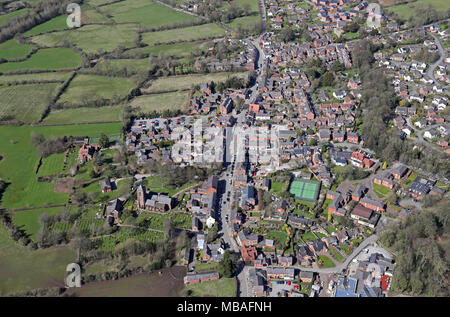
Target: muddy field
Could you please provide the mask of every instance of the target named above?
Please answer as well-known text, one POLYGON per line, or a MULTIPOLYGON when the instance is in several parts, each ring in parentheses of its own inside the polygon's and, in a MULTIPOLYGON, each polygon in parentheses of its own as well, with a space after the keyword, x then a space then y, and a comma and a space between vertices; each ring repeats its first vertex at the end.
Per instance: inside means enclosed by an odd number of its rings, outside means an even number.
POLYGON ((138 274, 131 277, 117 280, 96 282, 86 284, 79 288, 72 288, 65 293, 70 296, 81 297, 179 297, 184 287, 183 278, 186 274, 186 268, 182 266, 176 266, 171 268, 162 269, 152 273, 148 273, 138 274))
POLYGON ((70 193, 72 192, 72 189, 74 185, 74 181, 73 178, 63 178, 65 179, 61 179, 55 184, 55 188, 54 190, 55 192, 70 193))

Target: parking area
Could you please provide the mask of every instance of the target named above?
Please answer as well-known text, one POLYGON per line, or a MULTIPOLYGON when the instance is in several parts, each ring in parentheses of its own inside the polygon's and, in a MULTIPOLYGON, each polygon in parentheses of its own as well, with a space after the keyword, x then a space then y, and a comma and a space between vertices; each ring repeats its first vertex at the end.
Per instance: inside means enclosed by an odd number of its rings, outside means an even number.
POLYGON ((285 292, 291 292, 295 290, 294 284, 298 284, 295 282, 296 283, 289 281, 272 281, 269 283, 271 290, 269 294, 269 297, 277 297, 285 292))

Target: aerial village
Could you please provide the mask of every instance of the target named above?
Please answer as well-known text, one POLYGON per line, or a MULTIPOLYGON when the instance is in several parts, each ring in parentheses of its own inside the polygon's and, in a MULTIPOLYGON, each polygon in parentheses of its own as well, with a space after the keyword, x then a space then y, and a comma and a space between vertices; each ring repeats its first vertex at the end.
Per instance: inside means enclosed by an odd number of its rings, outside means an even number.
MULTIPOLYGON (((248 76, 239 81, 240 88, 222 86, 219 91, 217 83, 206 83, 196 87, 189 104, 189 113, 171 118, 134 118, 126 134, 126 147, 142 167, 152 162, 195 167, 219 166, 216 173, 198 181, 190 180, 175 193, 155 189, 149 172, 135 175, 133 188, 136 198, 131 207, 143 214, 186 214, 191 224, 187 229, 192 242, 181 260, 188 269, 185 284, 198 283, 221 278, 215 269, 228 249, 237 254, 245 265, 237 277, 247 296, 269 296, 374 297, 385 296, 389 290, 395 262, 393 256, 374 242, 377 231, 392 220, 407 218, 426 195, 443 196, 448 189, 445 182, 400 162, 388 163, 376 158, 373 151, 367 148, 359 126, 359 109, 362 85, 358 72, 353 69, 353 41, 338 42, 344 35, 351 36, 348 26, 367 18, 367 1, 343 0, 283 1, 269 0, 265 3, 267 30, 263 36, 252 40, 226 40, 227 45, 238 45, 242 50, 231 66, 248 71, 248 76), (321 61, 321 67, 334 70, 336 78, 323 86, 315 87, 308 70, 312 61, 321 61), (281 40, 277 32, 287 27, 306 27, 311 36, 300 43, 281 40), (183 145, 185 150, 175 153, 175 145, 183 145), (209 157, 202 157, 202 153, 215 153, 209 157), (252 130, 253 134, 238 133, 252 130)), ((397 49, 377 52, 373 57, 378 65, 392 81, 401 106, 396 107, 390 128, 398 130, 399 138, 449 154, 448 92, 442 88, 450 83, 450 58, 434 60, 430 63, 415 60, 419 53, 427 56, 443 50, 441 43, 449 41, 448 34, 435 24, 415 30, 401 30, 395 21, 379 14, 383 32, 373 32, 368 25, 369 37, 374 43, 397 42, 397 49)), ((107 203, 105 218, 113 226, 121 226, 121 214, 125 208, 122 201, 118 198, 107 203)), ((90 160, 99 149, 97 144, 84 144, 77 155, 81 163, 90 160)), ((99 182, 102 192, 114 191, 114 180, 107 178, 99 182)), ((223 69, 221 60, 210 60, 205 64, 212 69, 223 69)), ((182 4, 187 11, 196 10, 195 0, 182 4)))

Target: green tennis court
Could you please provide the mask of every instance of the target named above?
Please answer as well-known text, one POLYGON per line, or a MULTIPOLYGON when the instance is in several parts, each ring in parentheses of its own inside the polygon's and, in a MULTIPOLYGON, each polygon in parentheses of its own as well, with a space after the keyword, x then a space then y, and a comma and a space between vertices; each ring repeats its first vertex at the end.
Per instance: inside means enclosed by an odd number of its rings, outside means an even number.
POLYGON ((290 188, 290 193, 297 199, 306 201, 311 202, 315 202, 317 199, 320 187, 320 183, 314 180, 297 179, 292 181, 290 188))

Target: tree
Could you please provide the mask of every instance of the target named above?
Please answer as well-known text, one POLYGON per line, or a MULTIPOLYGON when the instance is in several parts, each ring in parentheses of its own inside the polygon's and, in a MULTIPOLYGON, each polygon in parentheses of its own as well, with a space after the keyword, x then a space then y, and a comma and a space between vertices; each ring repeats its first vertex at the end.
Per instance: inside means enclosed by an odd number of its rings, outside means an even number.
POLYGON ((235 276, 237 269, 237 261, 235 256, 228 250, 226 250, 224 254, 222 259, 219 264, 218 269, 219 274, 224 277, 230 278, 235 276))
POLYGON ((99 140, 99 145, 101 148, 105 148, 109 147, 110 142, 108 136, 106 134, 102 133, 99 140))

